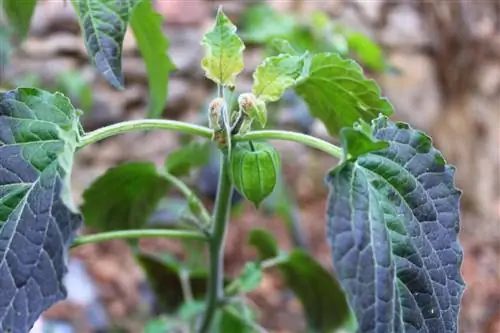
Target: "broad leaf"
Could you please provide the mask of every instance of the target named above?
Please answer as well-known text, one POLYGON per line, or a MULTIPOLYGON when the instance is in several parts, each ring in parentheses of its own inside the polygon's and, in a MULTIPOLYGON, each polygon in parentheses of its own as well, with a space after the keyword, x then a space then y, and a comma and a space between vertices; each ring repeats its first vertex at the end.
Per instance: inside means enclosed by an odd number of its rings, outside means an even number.
POLYGON ((363 75, 361 67, 352 60, 344 60, 339 55, 331 53, 320 53, 312 56, 310 64, 308 69, 295 88, 298 95, 302 96, 308 105, 312 115, 322 120, 331 135, 337 136, 342 127, 352 127, 354 122, 360 118, 368 122, 376 117, 381 113, 385 115, 390 115, 394 112, 391 104, 384 98, 380 97, 380 89, 375 81, 366 79, 363 75))
POLYGON ((110 169, 95 181, 83 194, 84 202, 81 209, 84 216, 86 225, 104 231, 135 229, 140 228, 145 225, 161 198, 165 196, 170 184, 158 173, 154 164, 147 162, 130 162, 110 169))
POLYGON ((122 45, 130 15, 135 5, 143 0, 73 0, 80 19, 86 47, 97 69, 111 85, 118 89, 124 89, 122 69, 122 45))
MULTIPOLYGON (((332 332, 340 328, 344 328, 350 324, 350 310, 345 295, 336 279, 320 264, 309 254, 301 250, 297 249, 288 254, 280 253, 281 260, 277 267, 283 276, 286 284, 295 294, 302 304, 304 309, 308 325, 314 332, 332 332)), ((271 250, 276 243, 268 233, 258 232, 253 231, 251 235, 251 243, 258 249, 261 258, 269 256, 273 250, 271 250), (259 234, 264 237, 258 237, 259 234)))
POLYGON ((220 319, 218 324, 218 328, 217 332, 244 333, 253 333, 257 332, 255 328, 254 315, 251 309, 246 306, 229 305, 229 306, 224 307, 220 314, 220 319))
POLYGON ((16 34, 21 41, 27 37, 29 30, 32 16, 34 12, 36 6, 37 0, 2 0, 3 5, 3 9, 8 19, 10 27, 13 27, 16 34))
POLYGON ((213 81, 219 84, 229 86, 234 86, 236 75, 244 68, 243 59, 243 51, 245 47, 242 41, 236 33, 236 27, 219 8, 213 29, 205 34, 203 38, 202 43, 205 49, 205 56, 202 60, 202 66, 205 71, 205 75, 213 81))
POLYGON ((264 101, 275 101, 279 99, 287 88, 295 84, 295 81, 299 76, 302 70, 303 64, 303 58, 286 54, 275 56, 266 58, 262 64, 258 66, 253 76, 254 80, 252 91, 256 97, 264 101))
POLYGON ((212 150, 208 142, 199 142, 193 141, 171 153, 165 160, 165 168, 168 173, 177 176, 188 175, 192 168, 200 167, 209 163, 210 157, 212 150))
POLYGON ((454 168, 446 164, 440 152, 433 148, 429 137, 405 124, 388 122, 384 116, 374 120, 374 138, 389 142, 390 146, 386 149, 371 152, 344 163, 331 172, 327 179, 330 189, 328 208, 328 238, 333 252, 333 264, 357 318, 361 332, 457 332, 457 323, 460 301, 465 286, 460 274, 462 250, 457 239, 459 227, 459 203, 460 191, 454 187, 454 168))
POLYGON ((380 150, 389 147, 388 143, 384 141, 379 141, 373 138, 371 133, 366 133, 358 128, 351 128, 347 127, 342 129, 340 133, 341 141, 344 153, 344 159, 354 159, 364 154, 368 153, 372 151, 380 150))
POLYGON ((145 63, 148 76, 149 94, 149 107, 148 116, 152 118, 160 117, 162 113, 167 100, 168 90, 168 78, 169 74, 175 67, 167 53, 169 44, 167 39, 162 30, 162 16, 153 9, 152 0, 142 0, 133 11, 131 16, 130 23, 140 51, 145 63))
POLYGON ((0 332, 27 333, 43 311, 67 295, 62 282, 66 269, 67 251, 81 222, 81 217, 77 213, 70 194, 69 181, 74 152, 78 138, 78 115, 68 99, 59 93, 53 94, 39 90, 23 88, 0 94, 0 295, 0 332))

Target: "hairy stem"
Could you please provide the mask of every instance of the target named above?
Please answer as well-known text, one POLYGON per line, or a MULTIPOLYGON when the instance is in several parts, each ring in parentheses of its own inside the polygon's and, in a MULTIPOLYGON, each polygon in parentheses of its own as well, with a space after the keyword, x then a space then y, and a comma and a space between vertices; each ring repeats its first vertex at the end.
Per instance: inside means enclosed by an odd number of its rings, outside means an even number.
POLYGON ((172 120, 152 119, 145 119, 141 120, 126 121, 100 128, 84 135, 79 142, 79 147, 83 147, 96 142, 112 136, 128 132, 140 130, 160 129, 173 130, 184 133, 191 134, 207 138, 211 138, 213 132, 211 129, 201 126, 184 122, 172 120))
POLYGON ((260 130, 258 131, 251 131, 243 135, 239 136, 238 135, 233 137, 233 140, 238 141, 261 140, 266 140, 270 139, 281 140, 294 141, 317 149, 325 152, 333 156, 338 158, 342 158, 342 149, 330 143, 318 138, 304 134, 300 133, 287 131, 277 130, 260 130))
POLYGON ((223 279, 224 275, 223 258, 223 252, 227 229, 227 224, 229 217, 229 212, 231 204, 232 186, 229 176, 229 162, 226 156, 222 155, 217 196, 213 216, 212 236, 209 243, 210 269, 210 275, 208 283, 208 289, 206 303, 206 308, 199 332, 204 333, 208 332, 210 328, 218 306, 218 301, 223 298, 223 279))
POLYGON ((147 229, 139 229, 137 230, 132 230, 112 231, 77 237, 71 247, 73 248, 81 245, 100 242, 115 239, 127 239, 150 238, 158 238, 162 237, 183 239, 202 240, 208 240, 204 235, 197 232, 178 230, 147 229))

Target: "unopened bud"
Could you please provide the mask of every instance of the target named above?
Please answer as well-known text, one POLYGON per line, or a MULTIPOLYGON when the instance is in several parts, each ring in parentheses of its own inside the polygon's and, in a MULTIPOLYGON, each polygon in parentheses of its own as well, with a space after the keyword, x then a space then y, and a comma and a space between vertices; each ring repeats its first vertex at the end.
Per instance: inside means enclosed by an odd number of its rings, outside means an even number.
POLYGON ((262 127, 266 126, 267 120, 267 111, 266 107, 265 102, 256 97, 253 93, 244 93, 239 96, 238 101, 240 108, 249 115, 250 118, 252 119, 256 118, 259 122, 262 127))

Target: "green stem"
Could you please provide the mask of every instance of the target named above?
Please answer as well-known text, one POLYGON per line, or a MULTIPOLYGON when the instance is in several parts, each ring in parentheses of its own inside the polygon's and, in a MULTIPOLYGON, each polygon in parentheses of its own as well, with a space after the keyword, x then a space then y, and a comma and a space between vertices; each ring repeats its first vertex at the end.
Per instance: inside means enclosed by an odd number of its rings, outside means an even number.
POLYGON ((294 141, 325 152, 331 155, 340 159, 342 158, 342 149, 328 142, 318 138, 304 134, 295 132, 278 130, 260 130, 258 131, 251 131, 243 135, 238 135, 233 137, 233 140, 238 141, 261 140, 268 140, 272 139, 294 141))
POLYGON ((154 238, 158 237, 186 239, 199 240, 208 240, 205 236, 197 232, 177 230, 148 229, 147 229, 137 229, 139 230, 134 230, 112 231, 78 237, 73 243, 71 247, 73 248, 82 245, 117 239, 126 239, 149 238, 154 238))
POLYGON ((164 173, 162 176, 169 182, 177 188, 187 200, 191 211, 197 218, 199 218, 204 225, 209 225, 211 221, 211 218, 206 208, 202 202, 196 194, 181 180, 173 175, 169 173, 164 173))
POLYGON ((84 135, 78 143, 79 147, 83 147, 96 142, 115 135, 133 131, 156 129, 160 129, 173 130, 189 134, 196 135, 207 138, 212 138, 212 130, 205 127, 184 122, 172 120, 152 119, 145 119, 141 120, 126 121, 100 128, 84 135))
POLYGON ((210 272, 208 284, 208 288, 206 303, 206 308, 199 333, 205 333, 209 331, 212 322, 218 306, 218 301, 223 298, 223 278, 224 274, 223 261, 223 252, 227 229, 227 224, 229 217, 229 213, 231 205, 232 185, 229 176, 229 162, 226 156, 222 155, 217 196, 213 216, 213 220, 212 237, 209 244, 210 266, 210 272))

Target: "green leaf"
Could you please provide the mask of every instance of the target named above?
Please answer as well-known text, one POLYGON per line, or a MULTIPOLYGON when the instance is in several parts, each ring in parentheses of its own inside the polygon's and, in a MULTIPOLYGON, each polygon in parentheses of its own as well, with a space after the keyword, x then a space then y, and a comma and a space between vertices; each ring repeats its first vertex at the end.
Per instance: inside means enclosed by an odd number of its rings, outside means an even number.
POLYGON ((122 69, 122 45, 130 15, 133 9, 141 0, 75 0, 76 10, 79 16, 81 24, 86 47, 97 69, 112 86, 118 89, 124 89, 122 69))
MULTIPOLYGON (((332 332, 349 324, 350 316, 350 310, 346 299, 341 287, 333 275, 329 272, 310 255, 304 251, 296 249, 289 254, 281 254, 279 263, 274 267, 278 268, 284 278, 286 284, 295 294, 302 304, 309 327, 315 332, 332 332)), ((267 232, 257 231, 252 231, 250 240, 252 245, 256 247, 261 254, 261 258, 271 255, 270 244, 276 246, 276 242, 267 232)))
POLYGON ((202 60, 202 66, 205 71, 206 77, 219 84, 227 86, 234 86, 236 75, 244 68, 243 59, 243 51, 245 47, 242 41, 236 33, 236 27, 219 8, 213 29, 205 34, 201 43, 205 49, 205 56, 202 60))
POLYGON ((355 126, 358 128, 351 128, 347 127, 342 129, 340 133, 341 141, 344 153, 344 159, 355 159, 360 156, 373 151, 384 149, 389 147, 388 143, 384 141, 379 141, 372 137, 372 133, 367 132, 359 127, 361 126, 355 126))
POLYGON ((375 139, 386 141, 390 144, 386 149, 370 152, 342 164, 330 173, 327 179, 330 190, 328 206, 328 240, 331 245, 333 256, 333 264, 357 318, 361 332, 457 332, 457 322, 461 297, 465 286, 460 273, 463 253, 457 238, 459 229, 459 203, 460 191, 454 187, 454 168, 446 163, 440 152, 433 148, 431 138, 403 123, 392 123, 383 116, 373 121, 375 139))
POLYGON ((152 118, 160 117, 162 113, 167 100, 168 92, 168 80, 169 74, 175 67, 167 53, 169 42, 162 30, 162 24, 163 20, 161 15, 155 11, 151 0, 142 0, 133 11, 131 16, 130 23, 140 51, 145 63, 148 76, 149 94, 149 107, 148 116, 152 118))
POLYGON ((278 245, 274 237, 270 232, 265 229, 255 228, 250 231, 249 238, 249 244, 255 247, 258 251, 259 256, 259 260, 261 261, 272 258, 278 256, 279 252, 278 245))
POLYGON ((246 333, 253 333, 257 331, 254 328, 255 323, 252 318, 252 314, 251 309, 245 306, 237 308, 236 306, 231 306, 231 305, 224 308, 221 313, 218 330, 217 332, 246 333))
POLYGON ((276 101, 281 97, 287 88, 294 85, 302 70, 304 62, 302 57, 285 54, 277 56, 269 57, 264 60, 262 64, 258 66, 253 76, 254 80, 252 91, 256 97, 264 101, 276 101))
POLYGON ((376 71, 383 71, 386 67, 386 63, 384 55, 381 47, 368 37, 366 35, 359 33, 347 33, 347 41, 349 49, 352 51, 360 62, 367 67, 376 71))
POLYGON ((158 173, 154 164, 147 162, 131 162, 111 168, 94 182, 83 194, 84 203, 81 208, 84 216, 86 225, 104 231, 135 229, 142 227, 154 211, 161 198, 165 196, 170 184, 158 173))
POLYGON ((258 288, 261 282, 263 277, 263 273, 261 269, 257 263, 251 262, 247 262, 239 278, 240 282, 240 291, 246 293, 250 292, 258 288))
POLYGON ((177 176, 187 175, 194 168, 208 164, 210 157, 212 151, 208 142, 199 142, 193 141, 171 153, 165 160, 165 168, 168 173, 177 176))
POLYGON ((42 312, 58 301, 66 298, 66 291, 62 280, 67 270, 66 263, 68 249, 81 222, 81 217, 77 212, 71 197, 69 181, 73 158, 78 138, 78 117, 77 112, 68 99, 59 93, 53 94, 36 89, 22 88, 0 94, 0 291, 0 332, 27 333, 42 312))
POLYGON ((331 135, 337 136, 342 127, 351 127, 360 118, 366 121, 370 121, 375 118, 381 113, 385 115, 391 115, 393 111, 392 105, 380 95, 380 89, 375 81, 364 78, 361 67, 352 60, 344 60, 339 55, 331 53, 320 53, 312 56, 310 65, 304 77, 300 79, 295 88, 298 95, 302 96, 308 105, 312 115, 322 120, 331 135))
POLYGON ((265 43, 270 41, 274 38, 286 38, 292 34, 295 24, 293 17, 279 12, 275 10, 268 4, 264 3, 260 3, 249 7, 245 12, 243 18, 243 38, 247 41, 255 43, 265 43))
POLYGON ((3 4, 3 9, 8 19, 10 25, 14 30, 16 34, 20 40, 24 40, 27 36, 29 31, 31 19, 34 12, 36 6, 37 0, 2 0, 3 4))

